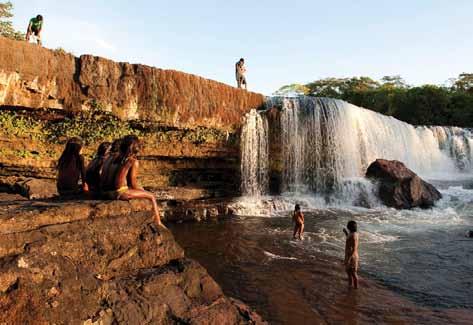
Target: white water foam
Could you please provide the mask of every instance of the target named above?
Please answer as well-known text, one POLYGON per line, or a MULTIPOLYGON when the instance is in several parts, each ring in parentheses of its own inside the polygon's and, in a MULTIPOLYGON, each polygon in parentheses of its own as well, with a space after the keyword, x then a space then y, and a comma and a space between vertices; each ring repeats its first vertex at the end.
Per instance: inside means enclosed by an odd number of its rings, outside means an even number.
POLYGON ((282 193, 313 194, 323 196, 326 201, 343 202, 349 205, 375 206, 379 205, 374 194, 373 185, 363 179, 366 169, 370 163, 379 158, 403 161, 410 169, 427 179, 467 179, 473 177, 473 136, 470 130, 452 127, 416 127, 387 116, 355 106, 340 100, 302 96, 294 98, 273 97, 268 100, 268 106, 280 108, 280 126, 269 125, 263 113, 254 111, 247 115, 242 134, 242 192, 246 195, 255 196, 267 193, 269 180, 268 161, 273 159, 268 151, 269 143, 261 138, 269 137, 269 129, 274 128, 275 132, 280 132, 281 146, 282 180, 282 193))

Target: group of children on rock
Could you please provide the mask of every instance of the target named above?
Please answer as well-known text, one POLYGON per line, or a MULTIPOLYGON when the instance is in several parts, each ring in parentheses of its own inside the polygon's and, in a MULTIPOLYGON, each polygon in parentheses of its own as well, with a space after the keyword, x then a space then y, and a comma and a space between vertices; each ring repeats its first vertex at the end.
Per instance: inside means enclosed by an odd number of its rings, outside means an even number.
POLYGON ((143 199, 149 200, 153 204, 154 220, 158 225, 162 225, 156 199, 153 193, 146 191, 138 185, 137 178, 139 165, 137 156, 140 150, 140 141, 135 135, 128 135, 120 139, 116 139, 113 143, 105 142, 100 144, 92 161, 86 166, 85 160, 81 153, 82 147, 82 141, 75 137, 68 140, 64 150, 58 161, 57 167, 58 171, 57 182, 57 189, 59 194, 63 197, 74 196, 82 194, 90 198, 100 198, 112 200, 120 200, 143 199))
MULTIPOLYGON (((74 196, 82 194, 92 198, 101 198, 111 200, 120 200, 143 199, 149 200, 153 204, 154 220, 158 225, 162 225, 156 199, 153 193, 146 191, 138 185, 137 178, 139 164, 137 156, 140 150, 140 141, 135 135, 128 135, 120 139, 116 139, 113 143, 105 142, 100 144, 92 161, 86 166, 85 159, 81 153, 82 147, 82 141, 75 137, 68 140, 64 150, 58 161, 57 191, 63 197, 74 196)), ((349 287, 358 288, 357 272, 358 268, 358 242, 357 225, 355 221, 350 221, 347 226, 348 230, 343 229, 346 236, 345 257, 344 262, 349 281, 349 287)), ((293 238, 302 240, 302 234, 304 230, 304 216, 299 205, 296 204, 292 219, 295 224, 293 238)))

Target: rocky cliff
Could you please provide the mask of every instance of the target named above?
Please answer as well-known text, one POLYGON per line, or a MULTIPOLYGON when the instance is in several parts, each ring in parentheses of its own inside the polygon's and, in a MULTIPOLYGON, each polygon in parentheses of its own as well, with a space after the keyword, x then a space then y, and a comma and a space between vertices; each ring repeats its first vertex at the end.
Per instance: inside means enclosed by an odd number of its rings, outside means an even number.
POLYGON ((239 131, 242 116, 249 110, 263 105, 264 96, 242 90, 217 82, 181 72, 154 68, 138 64, 118 63, 103 58, 86 55, 75 57, 62 51, 54 51, 23 42, 13 41, 0 37, 0 177, 18 176, 51 179, 55 178, 55 163, 68 137, 79 136, 85 140, 86 146, 83 151, 89 160, 100 141, 109 141, 129 133, 137 134, 144 142, 141 160, 140 182, 148 189, 161 193, 168 198, 184 193, 187 198, 211 198, 239 194, 239 131))
POLYGON ((84 140, 83 154, 89 161, 100 142, 112 140, 128 134, 137 134, 142 140, 139 180, 144 187, 157 193, 165 221, 201 220, 228 213, 223 197, 239 195, 239 132, 242 114, 263 104, 264 96, 185 73, 126 63, 118 63, 88 55, 77 58, 62 51, 52 51, 30 44, 0 38, 0 323, 12 324, 259 324, 263 321, 245 305, 224 295, 218 285, 198 263, 186 258, 184 252, 167 229, 156 227, 151 221, 149 204, 143 202, 59 201, 55 196, 55 164, 68 137, 79 136, 84 140), (23 196, 1 192, 19 193, 23 196))
POLYGON ((0 37, 0 106, 39 108, 54 108, 72 112, 89 109, 92 102, 99 102, 104 109, 123 119, 136 119, 152 121, 170 126, 190 128, 199 126, 212 127, 226 130, 238 127, 241 116, 251 108, 257 108, 263 105, 265 99, 262 95, 241 90, 221 83, 178 71, 160 69, 138 64, 118 63, 102 58, 89 55, 83 55, 77 58, 62 51, 53 51, 23 42, 14 41, 0 37))

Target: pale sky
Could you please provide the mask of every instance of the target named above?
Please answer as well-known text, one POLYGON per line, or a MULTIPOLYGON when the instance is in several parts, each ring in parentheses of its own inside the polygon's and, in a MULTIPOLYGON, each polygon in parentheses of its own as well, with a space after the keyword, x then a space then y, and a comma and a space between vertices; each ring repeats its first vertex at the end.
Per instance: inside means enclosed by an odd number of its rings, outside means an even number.
POLYGON ((289 83, 304 83, 327 77, 369 76, 378 79, 386 75, 400 75, 410 84, 440 84, 462 72, 473 72, 473 0, 400 0, 394 1, 372 0, 344 1, 294 0, 290 1, 248 0, 231 1, 219 0, 188 1, 140 0, 84 0, 80 1, 58 0, 12 0, 15 7, 13 23, 17 29, 25 30, 29 19, 39 13, 44 15, 43 44, 49 48, 61 47, 75 54, 93 54, 119 61, 145 64, 162 68, 179 70, 234 85, 234 63, 241 57, 245 57, 249 89, 268 94, 289 83))

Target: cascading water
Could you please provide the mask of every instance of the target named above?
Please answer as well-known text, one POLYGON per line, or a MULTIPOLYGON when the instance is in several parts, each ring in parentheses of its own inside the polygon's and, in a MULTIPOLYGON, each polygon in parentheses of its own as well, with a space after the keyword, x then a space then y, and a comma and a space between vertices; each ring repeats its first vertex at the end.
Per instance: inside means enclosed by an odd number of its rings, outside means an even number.
MULTIPOLYGON (((473 226, 473 138, 471 130, 452 127, 416 127, 389 117, 337 100, 325 98, 296 97, 292 98, 269 98, 266 111, 252 111, 246 115, 241 137, 241 157, 242 191, 247 196, 237 199, 231 206, 234 213, 246 217, 217 224, 219 232, 212 223, 207 236, 195 235, 195 227, 183 237, 196 236, 209 249, 197 249, 198 253, 227 247, 221 243, 232 242, 232 249, 209 254, 208 258, 236 253, 227 269, 248 270, 249 277, 236 277, 231 287, 239 287, 242 278, 252 280, 244 283, 253 300, 255 292, 266 286, 265 297, 276 294, 282 295, 282 309, 285 301, 323 292, 324 299, 306 299, 301 305, 311 306, 310 311, 329 309, 315 305, 322 301, 333 309, 340 302, 329 297, 339 297, 341 290, 330 292, 338 286, 331 284, 321 291, 319 281, 314 281, 314 272, 330 274, 330 269, 337 270, 344 257, 345 239, 342 230, 350 219, 358 223, 360 243, 360 259, 363 277, 375 279, 409 300, 409 304, 419 304, 423 307, 419 317, 413 320, 398 318, 399 322, 412 323, 425 322, 426 308, 432 305, 436 313, 443 308, 455 308, 448 310, 473 310, 471 274, 473 263, 471 256, 471 240, 463 237, 473 226), (399 160, 438 188, 443 196, 431 209, 397 210, 383 206, 377 199, 377 186, 364 177, 367 166, 377 158, 399 160), (291 213, 296 203, 300 204, 305 216, 304 241, 290 241, 292 234, 291 213), (273 274, 289 274, 294 267, 292 260, 297 260, 297 268, 308 268, 295 280, 291 277, 283 278, 278 284, 283 290, 274 291, 273 274), (323 261, 318 270, 314 261, 323 261), (305 292, 312 287, 316 289, 309 295, 305 292), (267 256, 265 262, 261 263, 261 256, 267 256), (255 278, 250 275, 256 273, 262 275, 255 278), (286 259, 285 263, 275 262, 280 259, 286 259), (216 236, 222 230, 224 235, 216 236)), ((378 296, 370 290, 373 304, 380 303, 380 307, 361 316, 354 303, 355 322, 362 318, 366 320, 390 303, 398 304, 396 299, 382 300, 395 295, 382 293, 378 296)), ((436 314, 436 321, 451 323, 460 315, 455 313, 448 321, 436 314)), ((351 301, 340 306, 344 311, 352 305, 351 301)), ((468 315, 463 319, 457 323, 466 323, 472 318, 468 315)), ((300 320, 291 319, 286 323, 301 323, 300 320)), ((190 238, 191 248, 197 240, 190 238)), ((379 317, 371 322, 383 322, 379 317)))
MULTIPOLYGON (((369 193, 368 183, 361 180, 369 164, 378 158, 399 160, 420 175, 428 179, 448 178, 462 174, 470 174, 473 170, 473 137, 470 130, 450 127, 416 127, 393 118, 337 100, 326 98, 300 97, 289 98, 273 97, 268 100, 268 107, 278 107, 280 111, 280 126, 269 125, 280 133, 280 152, 272 153, 279 155, 282 163, 281 192, 310 193, 335 195, 341 198, 353 198, 364 191, 369 193)), ((242 186, 244 194, 251 195, 264 193, 268 185, 268 160, 274 157, 268 157, 268 124, 263 115, 252 111, 247 117, 242 136, 242 186)))
POLYGON ((251 110, 245 117, 245 122, 242 129, 241 136, 241 180, 242 178, 241 188, 243 195, 250 196, 258 196, 267 192, 268 186, 269 155, 268 140, 268 122, 265 116, 259 113, 255 110, 251 110))

